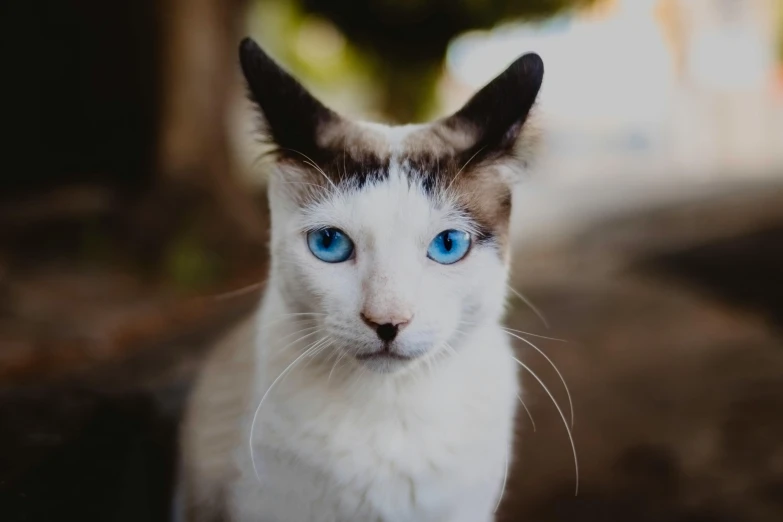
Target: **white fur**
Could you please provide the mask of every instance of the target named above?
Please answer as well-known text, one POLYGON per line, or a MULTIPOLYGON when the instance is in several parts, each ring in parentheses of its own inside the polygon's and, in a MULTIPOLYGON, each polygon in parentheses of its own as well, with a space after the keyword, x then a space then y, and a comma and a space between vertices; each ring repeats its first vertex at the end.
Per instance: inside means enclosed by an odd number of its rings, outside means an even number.
MULTIPOLYGON (((507 268, 492 247, 475 245, 461 262, 442 266, 426 257, 427 245, 441 231, 452 228, 471 230, 472 223, 446 200, 435 202, 395 167, 388 179, 350 192, 334 193, 325 200, 302 209, 288 198, 290 188, 278 174, 270 182, 272 268, 266 293, 253 329, 253 337, 241 349, 252 351, 254 377, 252 392, 244 400, 241 435, 234 453, 236 475, 228 476, 227 506, 232 522, 335 522, 339 521, 434 522, 490 522, 499 498, 510 452, 518 386, 510 345, 499 325, 503 310, 507 268), (305 229, 324 225, 339 227, 355 242, 355 259, 334 265, 315 259, 306 244, 305 229), (399 352, 418 357, 412 361, 361 362, 353 356, 381 348, 377 335, 360 318, 360 312, 381 319, 411 319, 396 341, 399 352), (269 391, 270 385, 315 341, 323 348, 315 357, 304 357, 269 391), (256 461, 251 463, 250 444, 256 461)), ((204 390, 195 395, 209 400, 204 390)))

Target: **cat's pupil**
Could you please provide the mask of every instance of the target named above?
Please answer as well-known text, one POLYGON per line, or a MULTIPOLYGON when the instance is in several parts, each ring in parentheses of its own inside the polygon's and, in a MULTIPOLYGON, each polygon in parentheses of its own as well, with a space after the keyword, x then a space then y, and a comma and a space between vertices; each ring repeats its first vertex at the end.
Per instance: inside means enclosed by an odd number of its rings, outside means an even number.
POLYGON ((453 242, 450 236, 450 232, 447 232, 443 234, 443 243, 444 247, 447 251, 451 251, 453 244, 453 242))
POLYGON ((332 242, 334 237, 333 232, 330 230, 325 230, 321 233, 322 237, 322 241, 323 247, 328 249, 332 242))

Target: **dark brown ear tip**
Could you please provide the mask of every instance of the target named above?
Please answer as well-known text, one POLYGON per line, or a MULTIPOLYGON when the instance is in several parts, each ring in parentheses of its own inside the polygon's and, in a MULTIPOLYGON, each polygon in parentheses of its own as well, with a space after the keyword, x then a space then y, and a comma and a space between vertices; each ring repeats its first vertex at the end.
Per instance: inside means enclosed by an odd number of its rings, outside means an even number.
POLYGON ((522 59, 529 70, 541 71, 543 74, 544 68, 544 63, 542 58, 536 53, 528 53, 524 55, 523 54, 522 59))
POLYGON ((239 48, 241 53, 245 53, 261 51, 260 47, 254 39, 250 37, 246 37, 241 40, 239 48))
POLYGON ((250 37, 246 37, 241 40, 239 47, 240 58, 243 58, 253 53, 257 52, 261 49, 256 42, 250 37))
POLYGON ((516 60, 512 67, 516 68, 525 76, 540 81, 543 79, 544 71, 544 63, 542 58, 536 53, 527 53, 516 60))
POLYGON ((241 42, 239 48, 239 54, 240 62, 244 69, 254 64, 257 65, 261 62, 267 62, 271 61, 270 57, 263 50, 256 41, 249 37, 245 37, 241 42))

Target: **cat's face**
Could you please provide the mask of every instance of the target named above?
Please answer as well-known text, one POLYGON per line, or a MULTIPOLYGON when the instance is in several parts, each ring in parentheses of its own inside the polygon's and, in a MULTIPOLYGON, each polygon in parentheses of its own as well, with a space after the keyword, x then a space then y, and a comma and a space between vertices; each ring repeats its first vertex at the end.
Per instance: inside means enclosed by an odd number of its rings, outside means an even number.
POLYGON ((412 163, 399 164, 392 159, 382 175, 360 185, 355 182, 336 183, 338 188, 319 185, 302 201, 300 187, 291 184, 290 175, 276 175, 271 181, 273 244, 276 274, 282 279, 287 298, 297 310, 326 314, 317 318, 338 349, 342 349, 372 368, 387 371, 426 355, 431 357, 459 346, 460 335, 486 319, 496 319, 502 310, 506 272, 504 257, 509 205, 508 186, 497 186, 499 201, 493 203, 493 221, 486 221, 471 212, 466 196, 453 188, 428 191, 423 181, 429 173, 412 163))
POLYGON ((503 309, 508 259, 508 230, 511 207, 511 185, 519 165, 517 140, 541 84, 542 67, 537 55, 524 56, 485 88, 454 116, 428 125, 394 127, 347 121, 323 106, 249 40, 241 48, 242 65, 253 96, 261 110, 269 137, 277 147, 276 164, 270 183, 273 273, 292 312, 311 313, 331 343, 328 349, 340 351, 374 370, 385 372, 407 367, 410 363, 459 351, 460 338, 479 324, 499 319, 503 309))

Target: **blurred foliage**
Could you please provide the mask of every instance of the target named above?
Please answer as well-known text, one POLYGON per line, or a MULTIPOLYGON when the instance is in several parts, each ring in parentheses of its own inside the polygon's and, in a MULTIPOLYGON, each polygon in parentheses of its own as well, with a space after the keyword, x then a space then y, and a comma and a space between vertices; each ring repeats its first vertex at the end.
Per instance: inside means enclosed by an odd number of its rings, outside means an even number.
POLYGON ((221 261, 199 232, 201 228, 194 226, 179 235, 169 246, 165 254, 164 266, 168 276, 167 280, 171 281, 175 287, 184 292, 199 290, 206 288, 217 281, 221 274, 221 261))
POLYGON ((250 32, 262 45, 296 74, 305 79, 308 87, 318 96, 328 100, 335 108, 366 114, 380 104, 378 83, 369 75, 367 67, 368 59, 359 48, 350 44, 334 25, 324 18, 307 14, 295 0, 256 0, 250 15, 250 32))
POLYGON ((359 100, 361 104, 376 106, 384 118, 404 122, 416 121, 423 117, 432 100, 433 93, 449 43, 458 35, 470 30, 490 28, 506 20, 536 20, 555 15, 567 9, 592 5, 600 0, 257 0, 258 9, 253 16, 270 18, 257 20, 263 29, 256 34, 262 35, 263 43, 271 47, 296 70, 309 69, 310 76, 324 75, 344 81, 358 81, 355 71, 364 71, 364 78, 369 78, 377 99, 359 100), (334 27, 320 35, 311 35, 314 42, 323 42, 326 50, 334 48, 335 39, 344 38, 347 42, 340 44, 342 59, 331 59, 331 68, 324 65, 329 59, 322 56, 309 60, 305 53, 289 50, 309 37, 301 35, 309 22, 310 29, 334 27), (308 20, 320 20, 320 25, 313 26, 308 20), (276 42, 280 49, 274 49, 276 42))

